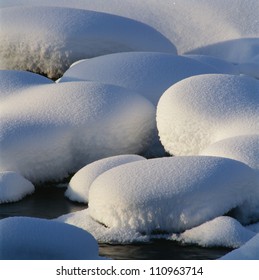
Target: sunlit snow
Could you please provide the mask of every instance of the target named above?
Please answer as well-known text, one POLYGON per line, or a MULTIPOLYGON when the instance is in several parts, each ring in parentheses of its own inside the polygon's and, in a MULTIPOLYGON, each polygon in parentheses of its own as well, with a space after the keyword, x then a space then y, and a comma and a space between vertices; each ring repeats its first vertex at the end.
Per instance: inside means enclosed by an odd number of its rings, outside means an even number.
POLYGON ((243 163, 224 158, 195 156, 197 157, 178 157, 153 159, 125 164, 109 170, 99 176, 92 184, 89 193, 89 210, 92 218, 108 227, 127 227, 135 229, 136 231, 149 233, 155 231, 180 232, 198 225, 225 213, 242 203, 254 189, 256 178, 254 171, 243 163))
POLYGON ((7 69, 19 69, 42 73, 51 78, 56 78, 62 75, 65 70, 74 62, 79 59, 93 57, 110 53, 130 51, 159 51, 177 54, 174 46, 170 41, 157 31, 149 26, 137 21, 130 19, 108 14, 85 10, 60 7, 26 7, 16 7, 6 8, 1 14, 0 43, 0 67, 7 69))
POLYGON ((163 53, 145 52, 133 52, 131 53, 119 53, 102 56, 81 61, 66 71, 59 82, 87 80, 103 82, 124 87, 137 92, 144 96, 155 105, 157 105, 158 100, 166 89, 177 82, 185 78, 196 75, 211 73, 220 73, 217 69, 209 65, 187 57, 163 53))
POLYGON ((179 241, 185 244, 197 244, 204 247, 212 247, 212 246, 236 248, 241 246, 247 242, 250 239, 256 235, 256 233, 242 226, 239 222, 234 219, 230 217, 225 216, 221 216, 216 218, 201 225, 188 230, 180 234, 173 234, 170 239, 174 240, 179 241))
POLYGON ((0 168, 4 171, 8 170, 17 171, 27 178, 35 182, 61 179, 78 170, 88 163, 106 157, 120 154, 135 153, 140 153, 145 150, 152 141, 151 137, 155 128, 155 111, 153 105, 143 97, 131 91, 116 86, 90 82, 70 82, 72 83, 46 84, 27 88, 12 97, 6 98, 1 104, 1 133, 0 137, 1 155, 0 168))
POLYGON ((250 77, 222 74, 209 74, 191 77, 181 81, 171 87, 162 95, 157 108, 157 123, 160 139, 166 150, 173 155, 193 155, 199 153, 213 143, 224 139, 241 135, 258 134, 259 128, 259 81, 250 77))
POLYGON ((65 214, 53 221, 29 218, 8 218, 0 221, 0 259, 99 259, 97 242, 125 244, 135 242, 149 242, 160 238, 198 246, 238 248, 222 259, 258 259, 259 205, 259 55, 258 0, 162 0, 108 0, 58 0, 7 0, 0 3, 0 203, 11 203, 21 199, 49 181, 67 186, 66 197, 74 201, 87 203, 89 208, 78 212, 65 214))
POLYGON ((89 164, 84 167, 77 172, 71 179, 68 185, 67 190, 65 194, 69 199, 74 201, 88 203, 88 198, 89 190, 94 180, 100 175, 106 171, 114 167, 131 162, 142 160, 145 160, 145 158, 138 155, 118 155, 120 156, 115 156, 102 159, 89 164))

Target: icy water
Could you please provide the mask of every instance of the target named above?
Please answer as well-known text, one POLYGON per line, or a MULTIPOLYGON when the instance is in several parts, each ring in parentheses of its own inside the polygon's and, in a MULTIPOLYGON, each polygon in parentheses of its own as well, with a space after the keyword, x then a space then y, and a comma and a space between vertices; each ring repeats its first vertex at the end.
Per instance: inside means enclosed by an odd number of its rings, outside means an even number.
MULTIPOLYGON (((171 260, 197 260, 216 259, 229 252, 229 250, 224 248, 203 248, 196 246, 187 246, 179 245, 178 243, 170 241, 156 240, 156 241, 144 244, 142 243, 127 245, 118 245, 100 244, 100 255, 115 259, 141 259, 149 260, 147 259, 158 260, 164 259, 171 260)), ((65 188, 58 188, 51 186, 49 187, 44 187, 38 188, 34 194, 16 203, 4 204, 0 205, 0 219, 12 216, 26 216, 44 218, 50 219, 58 217, 64 214, 85 209, 87 206, 77 203, 73 203, 64 197, 65 188)))

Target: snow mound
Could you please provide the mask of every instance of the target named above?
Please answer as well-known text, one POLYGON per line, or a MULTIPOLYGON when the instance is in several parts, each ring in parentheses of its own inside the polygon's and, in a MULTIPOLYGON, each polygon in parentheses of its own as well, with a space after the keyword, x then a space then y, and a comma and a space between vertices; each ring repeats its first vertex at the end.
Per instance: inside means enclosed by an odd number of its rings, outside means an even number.
POLYGON ((241 162, 223 158, 195 156, 197 157, 179 157, 152 159, 125 164, 109 170, 99 176, 92 184, 89 193, 89 210, 92 218, 110 228, 130 228, 140 232, 149 234, 155 231, 180 232, 198 225, 225 213, 245 200, 253 189, 255 182, 255 175, 253 170, 241 162))
POLYGON ((8 171, 10 172, 0 172, 0 204, 10 202, 14 202, 20 200, 27 195, 33 193, 35 189, 32 183, 27 180, 19 174, 14 172, 8 171))
POLYGON ((232 251, 221 258, 219 259, 222 260, 259 260, 259 234, 258 234, 250 240, 241 247, 237 249, 232 251))
POLYGON ((146 159, 144 157, 137 155, 119 155, 102 159, 89 164, 78 171, 71 179, 68 185, 67 192, 66 190, 65 195, 71 200, 79 202, 88 203, 88 195, 90 187, 93 181, 100 175, 106 171, 114 167, 131 162, 137 161, 146 159))
POLYGON ((22 90, 29 87, 34 86, 45 84, 50 84, 54 82, 44 77, 43 76, 28 72, 24 71, 6 70, 0 70, 0 79, 1 83, 0 88, 0 100, 12 95, 17 94, 22 90))
MULTIPOLYGON (((259 38, 240 38, 232 40, 220 42, 193 50, 188 53, 193 54, 197 54, 208 55, 223 59, 224 60, 235 63, 245 63, 249 61, 255 57, 259 55, 259 38)), ((259 7, 258 10, 259 12, 259 7)))
POLYGON ((58 222, 36 218, 14 217, 12 218, 7 218, 0 221, 0 245, 0 260, 7 260, 69 260, 73 259, 75 260, 100 259, 98 252, 98 244, 92 235, 85 231, 76 227, 58 222))
POLYGON ((153 105, 143 97, 131 91, 116 86, 90 82, 71 82, 30 87, 16 95, 5 100, 1 104, 1 130, 0 139, 1 153, 0 170, 4 171, 8 170, 17 171, 33 182, 62 179, 69 174, 78 170, 89 163, 102 158, 122 154, 139 154, 150 145, 151 137, 155 128, 155 110, 153 105))
POLYGON ((62 222, 76 226, 85 230, 92 234, 99 243, 122 244, 127 244, 137 242, 150 242, 150 236, 146 235, 142 235, 141 233, 137 232, 133 229, 127 228, 121 228, 117 227, 113 228, 109 228, 99 223, 92 218, 89 213, 89 209, 85 209, 87 210, 83 210, 63 215, 55 220, 59 222, 62 222))
POLYGON ((242 204, 236 208, 232 211, 232 216, 236 218, 238 220, 243 224, 245 224, 254 223, 259 221, 259 177, 258 175, 257 180, 255 187, 255 190, 251 193, 251 197, 248 199, 242 204))
POLYGON ((155 51, 168 52, 176 54, 176 49, 172 43, 157 31, 149 26, 137 21, 122 17, 98 12, 76 9, 60 7, 17 7, 5 8, 1 14, 0 45, 0 67, 4 69, 16 69, 29 70, 38 73, 42 73, 51 78, 56 78, 62 75, 65 70, 76 60, 102 55, 109 53, 128 51, 155 51))
POLYGON ((183 53, 202 46, 233 39, 247 37, 259 37, 258 21, 259 7, 258 0, 218 0, 214 1, 202 0, 165 0, 161 1, 153 0, 143 0, 139 1, 127 0, 111 0, 107 1, 99 0, 61 0, 57 1, 49 0, 10 0, 6 1, 1 1, 0 6, 3 7, 23 5, 64 6, 68 7, 86 9, 110 13, 138 20, 151 26, 163 34, 175 44, 180 53, 183 53))
POLYGON ((221 216, 216 218, 201 225, 193 228, 182 233, 178 235, 174 234, 172 235, 171 239, 174 240, 189 244, 196 244, 205 247, 212 247, 216 246, 225 247, 236 248, 241 246, 245 243, 250 239, 255 236, 254 232, 242 226, 239 222, 234 219, 230 217, 225 216, 221 216))
POLYGON ((243 135, 225 139, 214 143, 201 152, 202 155, 226 157, 240 161, 246 164, 252 168, 256 170, 258 178, 253 192, 251 198, 236 209, 233 214, 235 218, 245 224, 258 221, 259 219, 259 134, 255 135, 243 135))
POLYGON ((216 142, 209 146, 199 154, 202 154, 200 155, 217 156, 229 158, 240 161, 250 166, 251 168, 259 170, 259 134, 254 135, 243 135, 229 138, 216 142))
POLYGON ((109 84, 113 84, 133 90, 143 95, 155 105, 165 90, 173 84, 188 77, 201 74, 212 73, 218 73, 218 71, 213 67, 186 57, 162 53, 142 52, 135 52, 133 53, 122 53, 112 54, 85 60, 78 63, 68 69, 60 80, 60 82, 71 81, 86 80, 97 81, 109 84))
POLYGON ((233 64, 222 59, 217 58, 212 56, 205 55, 201 55, 195 54, 197 55, 192 54, 194 55, 185 55, 185 57, 190 58, 196 60, 200 62, 208 65, 215 68, 218 72, 218 73, 225 74, 239 74, 240 70, 237 66, 233 64))
POLYGON ((247 229, 252 231, 256 233, 259 233, 259 222, 257 223, 251 224, 245 227, 247 228, 247 229))
POLYGON ((249 60, 245 63, 242 63, 238 65, 239 71, 242 74, 254 77, 258 79, 259 79, 259 53, 258 55, 249 60))
POLYGON ((161 142, 165 148, 170 154, 179 155, 189 155, 198 154, 207 147, 213 143, 223 139, 242 135, 257 134, 259 130, 259 81, 250 77, 221 74, 214 74, 210 75, 202 75, 191 77, 179 82, 168 89, 162 96, 158 104, 157 111, 157 125, 161 142))

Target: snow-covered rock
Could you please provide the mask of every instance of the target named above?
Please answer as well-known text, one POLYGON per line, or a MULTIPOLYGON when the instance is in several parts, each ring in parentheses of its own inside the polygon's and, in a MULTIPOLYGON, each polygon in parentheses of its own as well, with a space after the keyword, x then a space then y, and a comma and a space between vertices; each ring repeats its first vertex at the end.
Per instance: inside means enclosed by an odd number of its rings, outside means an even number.
POLYGON ((89 190, 92 183, 97 177, 106 171, 114 167, 131 162, 142 160, 145 160, 145 158, 141 156, 137 155, 120 155, 116 156, 105 158, 94 162, 87 165, 78 171, 71 179, 68 185, 67 192, 66 190, 65 195, 71 200, 79 202, 88 203, 88 198, 89 190))
POLYGON ((155 105, 165 90, 175 83, 181 80, 191 76, 209 73, 219 73, 215 68, 195 60, 182 56, 178 56, 170 54, 149 52, 134 52, 130 53, 122 53, 112 54, 85 60, 74 65, 64 73, 64 75, 59 82, 85 80, 97 81, 120 86, 136 91, 143 95, 155 105))
POLYGON ((35 189, 32 183, 17 173, 9 171, 10 172, 6 171, 7 172, 0 172, 0 203, 13 202, 20 200, 27 195, 33 193, 35 189))
POLYGON ((72 83, 46 84, 29 88, 1 102, 1 130, 0 139, 1 153, 0 170, 4 171, 9 170, 18 171, 25 177, 34 182, 49 180, 58 180, 78 170, 88 163, 106 157, 122 154, 137 154, 146 149, 150 142, 155 128, 155 110, 153 105, 143 97, 131 91, 116 86, 90 82, 70 82, 72 83))
POLYGON ((251 224, 245 227, 247 228, 247 229, 252 231, 256 233, 259 233, 259 222, 257 223, 251 224))
POLYGON ((257 181, 255 186, 255 190, 251 193, 251 197, 248 199, 242 204, 236 208, 232 211, 232 216, 234 217, 242 223, 245 224, 255 223, 259 221, 259 176, 257 176, 257 181))
POLYGON ((36 218, 14 217, 0 220, 0 245, 0 260, 57 260, 64 259, 69 260, 73 259, 77 260, 96 259, 101 259, 98 254, 98 244, 92 235, 85 231, 79 228, 66 224, 48 220, 36 218))
POLYGON ((249 241, 239 248, 232 251, 221 258, 219 259, 222 260, 259 260, 259 234, 256 235, 256 236, 249 240, 249 241))
POLYGON ((96 221, 91 217, 89 213, 89 209, 83 210, 67 214, 61 216, 54 220, 62 222, 76 226, 85 230, 92 234, 99 243, 127 244, 135 242, 149 242, 151 236, 145 235, 133 229, 129 228, 112 227, 110 228, 103 225, 96 221))
POLYGON ((53 81, 44 77, 40 75, 24 71, 6 70, 0 70, 0 79, 1 83, 0 88, 0 100, 13 95, 15 94, 19 94, 21 90, 23 90, 29 87, 45 84, 49 84, 53 83, 53 81))
MULTIPOLYGON (((255 57, 259 55, 259 38, 242 38, 231 40, 218 42, 210 45, 193 50, 188 53, 193 54, 199 54, 212 56, 223 59, 230 62, 235 63, 244 63, 248 62, 255 57)), ((259 4, 258 6, 258 13, 259 11, 259 4)))
POLYGON ((189 155, 198 154, 207 147, 213 143, 223 139, 241 135, 258 134, 259 128, 259 81, 250 77, 222 74, 210 74, 191 77, 181 81, 169 88, 162 96, 158 104, 157 113, 157 125, 161 142, 168 152, 175 155, 189 155))
POLYGON ((240 71, 239 67, 233 64, 222 59, 211 56, 205 55, 198 55, 192 54, 194 55, 185 55, 185 57, 193 59, 208 65, 215 68, 219 73, 224 74, 239 74, 240 71))
POLYGON ((259 54, 257 55, 251 59, 250 59, 244 63, 237 65, 240 73, 246 75, 254 77, 258 79, 259 79, 259 54))
POLYGON ((131 0, 111 0, 107 1, 101 0, 61 0, 57 1, 49 0, 9 0, 0 2, 0 6, 3 7, 24 5, 61 6, 99 11, 119 15, 137 20, 147 24, 151 26, 163 34, 175 44, 180 53, 183 53, 199 47, 237 38, 252 37, 259 37, 258 23, 259 5, 258 0, 216 0, 212 1, 204 0, 165 0, 161 1, 153 0, 143 0, 139 1, 131 0))
POLYGON ((254 187, 255 181, 254 171, 246 165, 240 162, 223 158, 195 156, 197 157, 177 157, 153 159, 135 162, 122 165, 109 170, 99 176, 92 184, 89 193, 89 210, 92 218, 110 228, 127 228, 134 229, 139 232, 150 234, 154 231, 180 232, 198 225, 225 213, 234 207, 239 205, 247 198, 254 187))
POLYGON ((200 153, 201 155, 216 156, 224 157, 229 158, 240 161, 250 166, 250 167, 259 171, 259 134, 255 134, 253 135, 242 135, 234 137, 224 139, 220 141, 214 143, 206 148, 200 153))
POLYGON ((51 78, 56 78, 62 75, 65 70, 76 60, 102 55, 109 53, 128 51, 156 51, 167 52, 176 54, 176 49, 170 41, 157 31, 149 26, 131 19, 103 13, 78 9, 59 7, 33 7, 25 6, 23 7, 15 7, 5 8, 1 15, 0 42, 0 67, 3 69, 14 69, 29 70, 38 73, 43 73, 51 78))
POLYGON ((242 204, 234 211, 233 215, 241 222, 245 224, 258 221, 259 219, 259 134, 255 135, 243 135, 225 139, 214 143, 201 152, 202 155, 214 156, 218 156, 223 157, 234 159, 242 162, 246 164, 257 171, 257 181, 253 192, 250 199, 242 204))
POLYGON ((180 234, 173 234, 170 239, 182 242, 182 243, 199 245, 205 247, 213 247, 215 246, 235 248, 240 247, 250 239, 255 236, 256 233, 244 227, 236 220, 230 217, 225 216, 221 216, 216 218, 201 225, 188 230, 180 234))

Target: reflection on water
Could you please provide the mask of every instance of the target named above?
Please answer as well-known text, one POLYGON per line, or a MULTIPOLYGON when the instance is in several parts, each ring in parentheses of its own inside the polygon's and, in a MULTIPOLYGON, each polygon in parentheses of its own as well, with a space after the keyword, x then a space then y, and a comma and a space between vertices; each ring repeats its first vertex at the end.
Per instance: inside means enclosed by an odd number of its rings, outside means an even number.
POLYGON ((35 193, 27 197, 20 201, 15 203, 3 204, 0 205, 0 219, 12 216, 25 216, 34 217, 45 218, 49 219, 56 218, 64 214, 85 209, 86 207, 84 204, 74 203, 65 198, 64 195, 66 188, 59 188, 51 186, 46 187, 38 187, 35 192, 35 193))
MULTIPOLYGON (((158 240, 150 243, 144 244, 118 245, 100 244, 100 255, 115 259, 143 259, 159 260, 163 259, 174 260, 195 260, 216 259, 230 251, 229 249, 219 248, 203 248, 195 246, 184 246, 172 241, 158 240)), ((38 188, 35 193, 19 202, 0 205, 0 219, 12 216, 26 216, 44 218, 50 219, 58 217, 64 214, 85 209, 87 205, 72 202, 64 197, 65 188, 58 188, 51 186, 38 188)))
POLYGON ((224 248, 205 248, 194 246, 189 246, 181 245, 175 241, 157 240, 153 242, 146 244, 119 245, 100 244, 100 255, 105 256, 109 258, 116 259, 122 259, 157 260, 202 260, 215 259, 219 258, 229 252, 231 250, 224 248))

